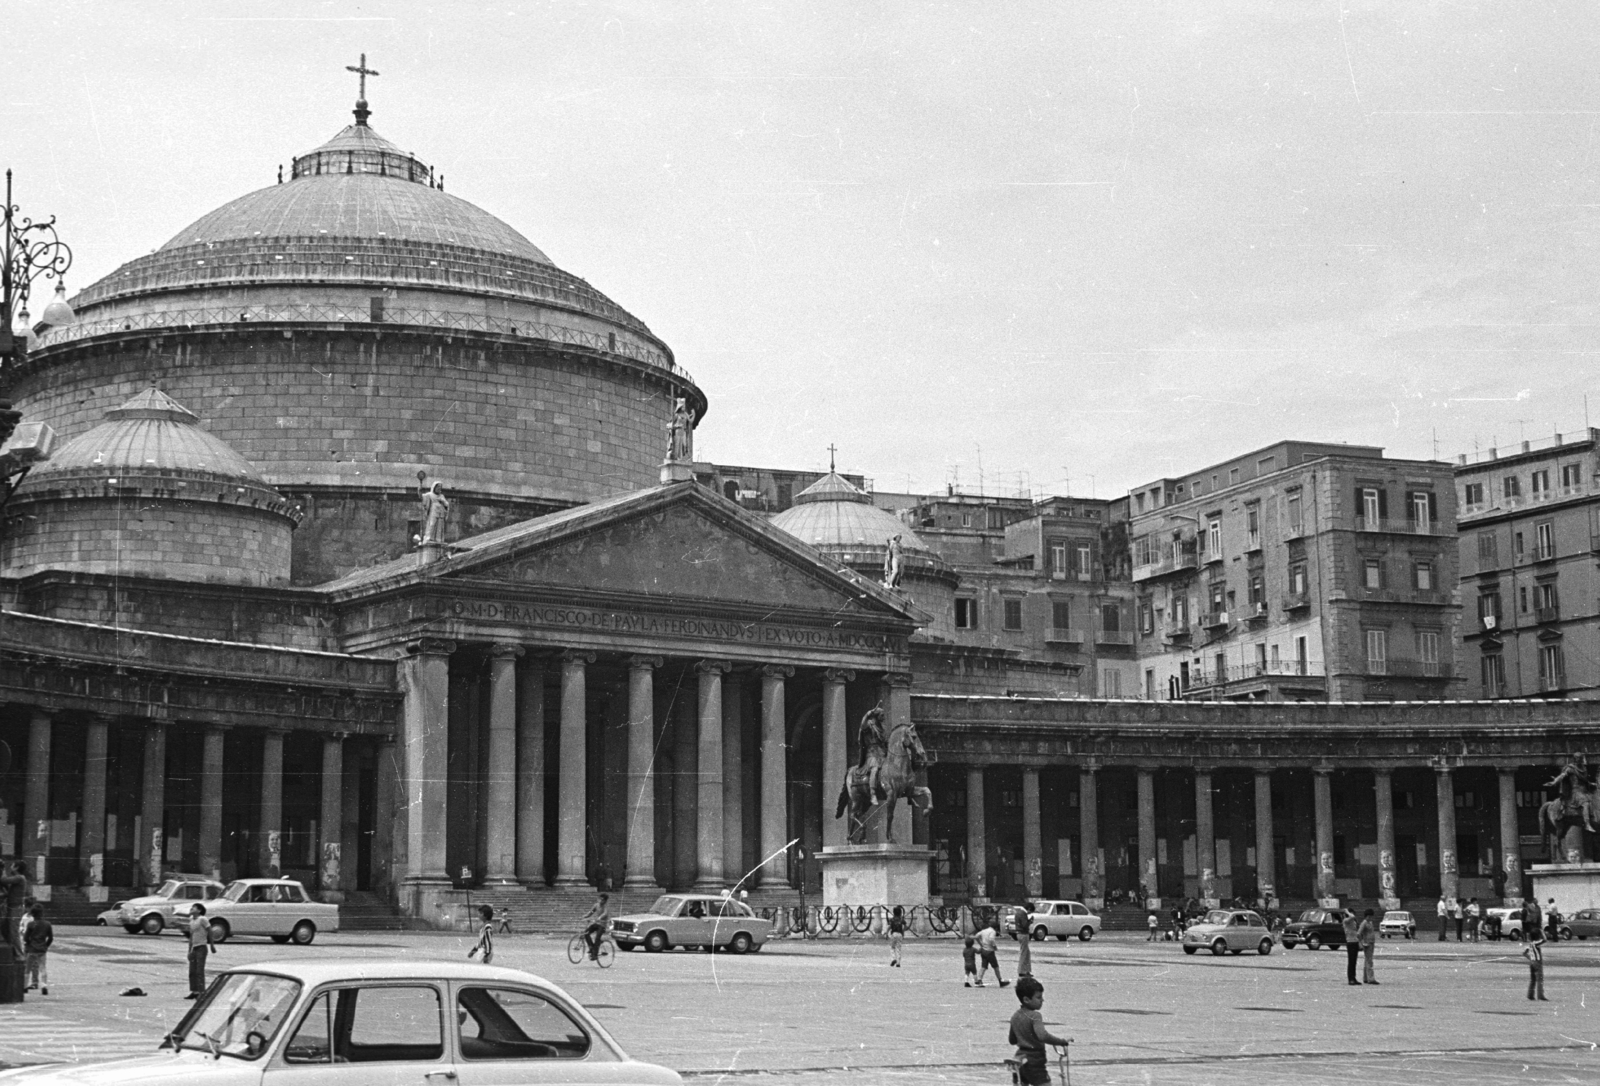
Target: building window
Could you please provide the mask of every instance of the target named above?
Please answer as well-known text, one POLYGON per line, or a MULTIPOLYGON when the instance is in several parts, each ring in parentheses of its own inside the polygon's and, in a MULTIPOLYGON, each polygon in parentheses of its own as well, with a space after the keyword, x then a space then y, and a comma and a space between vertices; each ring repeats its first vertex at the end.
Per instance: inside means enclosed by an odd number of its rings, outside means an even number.
POLYGON ((972 525, 972 514, 970 510, 961 510, 961 526, 964 528, 970 528, 972 525))
POLYGON ((1544 500, 1549 497, 1550 489, 1549 474, 1547 469, 1540 469, 1532 472, 1530 478, 1530 490, 1533 500, 1544 500))
POLYGON ((1259 505, 1252 505, 1247 508, 1246 513, 1247 550, 1257 550, 1260 546, 1259 505))
POLYGON ((1092 552, 1090 545, 1081 543, 1076 547, 1077 565, 1076 573, 1078 581, 1087 581, 1091 579, 1092 570, 1091 561, 1092 552))
POLYGON ((1135 566, 1143 566, 1152 564, 1155 560, 1151 537, 1147 535, 1135 537, 1133 542, 1134 562, 1135 566))
POLYGON ((1560 473, 1561 485, 1563 493, 1574 493, 1581 489, 1582 483, 1582 476, 1581 465, 1573 463, 1561 466, 1560 473))
POLYGON ((1483 656, 1481 660, 1481 674, 1484 697, 1493 698, 1502 696, 1505 691, 1505 677, 1503 657, 1498 653, 1483 656))
POLYGON ((1120 631, 1120 607, 1114 603, 1101 604, 1101 622, 1103 631, 1115 633, 1120 631))
POLYGON ((1225 600, 1226 596, 1226 581, 1221 579, 1210 582, 1208 586, 1209 606, 1208 610, 1213 614, 1224 612, 1226 608, 1225 600))
POLYGON ((1519 476, 1509 475, 1502 478, 1502 494, 1505 499, 1515 499, 1520 497, 1521 493, 1519 476))
POLYGON ((1145 510, 1145 497, 1142 491, 1134 494, 1135 508, 1135 513, 1143 513, 1145 510))
POLYGON ((1006 526, 1005 511, 999 508, 991 507, 986 511, 987 515, 987 527, 992 530, 1002 529, 1006 526))
POLYGON ((1434 586, 1434 567, 1432 561, 1419 561, 1414 564, 1414 586, 1418 591, 1431 592, 1434 586))
POLYGON ((1302 504, 1301 495, 1297 493, 1290 493, 1287 498, 1287 518, 1291 537, 1298 536, 1303 533, 1302 504))
POLYGON ((1381 589, 1383 585, 1383 564, 1381 560, 1374 558, 1367 558, 1364 563, 1364 584, 1367 589, 1381 589))
POLYGON ((956 598, 955 603, 955 626, 959 629, 974 629, 978 627, 977 614, 977 600, 970 598, 956 598))
POLYGON ((1269 474, 1274 470, 1275 461, 1275 457, 1271 456, 1258 459, 1258 476, 1269 474))
POLYGON ((1548 622, 1553 621, 1559 616, 1559 609, 1556 582, 1538 583, 1534 589, 1534 605, 1536 609, 1536 619, 1541 622, 1548 622))
POLYGON ((1109 698, 1120 698, 1122 694, 1120 681, 1121 675, 1120 671, 1113 669, 1102 669, 1102 696, 1109 698))
POLYGON ((1155 693, 1156 688, 1155 673, 1154 669, 1146 669, 1144 674, 1145 682, 1145 699, 1152 701, 1156 700, 1155 693))
POLYGON ((1423 667, 1423 674, 1431 677, 1439 675, 1440 634, 1436 631, 1426 630, 1418 630, 1417 635, 1418 658, 1423 667))
POLYGON ((1222 558, 1222 538, 1220 518, 1213 517, 1208 522, 1208 548, 1212 559, 1222 558))
POLYGON ((1380 528, 1385 503, 1383 490, 1374 488, 1362 488, 1358 495, 1365 530, 1374 531, 1380 528))
POLYGON ((1485 505, 1484 486, 1481 482, 1471 482, 1464 484, 1463 492, 1463 504, 1466 511, 1471 512, 1481 509, 1485 505))
POLYGON ((1254 646, 1256 667, 1258 674, 1266 674, 1268 669, 1267 648, 1266 643, 1259 643, 1254 646))
POLYGON ((1057 630, 1066 630, 1071 628, 1070 601, 1056 600, 1052 602, 1052 627, 1057 630))
POLYGON ((1528 591, 1526 586, 1520 586, 1518 590, 1519 606, 1519 611, 1526 614, 1529 609, 1529 600, 1528 591))
POLYGON ((1563 689, 1566 685, 1562 647, 1558 644, 1542 645, 1539 652, 1540 676, 1542 689, 1548 691, 1563 689))
POLYGON ((1408 504, 1408 515, 1412 523, 1413 530, 1419 534, 1431 534, 1432 526, 1437 521, 1436 506, 1436 496, 1431 491, 1416 491, 1411 494, 1408 504))
POLYGON ((1065 541, 1056 540, 1050 542, 1050 573, 1059 578, 1065 578, 1067 574, 1067 546, 1065 541))
POLYGON ((1498 626, 1501 615, 1501 600, 1498 588, 1480 592, 1478 604, 1478 611, 1483 629, 1493 629, 1498 626))
POLYGON ((1149 599, 1140 600, 1139 611, 1140 632, 1147 635, 1154 633, 1153 604, 1149 599))
POLYGON ((1518 531, 1513 533, 1513 547, 1514 557, 1517 561, 1521 561, 1525 555, 1524 537, 1522 532, 1518 531))
POLYGON ((1365 632, 1368 674, 1383 675, 1387 674, 1387 630, 1373 629, 1365 632))
POLYGON ((1023 628, 1022 615, 1022 599, 1008 598, 1003 600, 1003 628, 1008 631, 1019 631, 1023 628))
POLYGON ((1255 574, 1250 577, 1249 584, 1249 601, 1253 612, 1263 613, 1266 605, 1265 582, 1263 574, 1255 574))
POLYGON ((1304 563, 1298 563, 1290 567, 1289 574, 1289 592, 1295 596, 1304 596, 1308 594, 1308 585, 1307 568, 1304 563))
POLYGON ((1554 528, 1552 520, 1536 524, 1536 537, 1535 560, 1541 561, 1550 559, 1555 557, 1554 535, 1554 528))
POLYGON ((1174 595, 1171 599, 1171 615, 1174 628, 1179 629, 1186 629, 1189 624, 1189 597, 1182 593, 1174 595))
POLYGON ((1497 551, 1497 537, 1494 531, 1483 531, 1476 534, 1479 567, 1492 567, 1498 564, 1497 551))
POLYGON ((1239 483, 1241 475, 1241 469, 1237 467, 1229 468, 1229 485, 1231 486, 1239 483))

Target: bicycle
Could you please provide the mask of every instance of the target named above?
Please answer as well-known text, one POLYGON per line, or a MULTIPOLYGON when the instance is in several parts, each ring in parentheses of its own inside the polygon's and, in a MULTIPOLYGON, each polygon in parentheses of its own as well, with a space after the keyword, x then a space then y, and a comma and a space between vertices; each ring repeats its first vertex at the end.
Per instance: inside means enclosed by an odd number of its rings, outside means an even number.
MULTIPOLYGON (((1073 1041, 1069 1038, 1066 1045, 1054 1046, 1058 1069, 1066 1086, 1070 1086, 1070 1045, 1073 1041)), ((1014 1057, 1009 1057, 1004 1060, 1004 1065, 1010 1074, 1010 1081, 1013 1086, 1021 1086, 1021 1062, 1014 1057)))
MULTIPOLYGON (((617 953, 616 944, 608 927, 601 935, 596 951, 595 961, 601 969, 609 968, 614 962, 617 953)), ((580 964, 589 953, 586 932, 580 932, 570 939, 567 948, 567 955, 571 964, 580 964)))

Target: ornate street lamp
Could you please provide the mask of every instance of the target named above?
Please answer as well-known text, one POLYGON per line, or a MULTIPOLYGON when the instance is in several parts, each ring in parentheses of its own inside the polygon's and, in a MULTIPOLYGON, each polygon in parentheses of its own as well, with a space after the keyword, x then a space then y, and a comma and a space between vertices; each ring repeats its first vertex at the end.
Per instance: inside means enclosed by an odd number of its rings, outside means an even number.
MULTIPOLYGON (((20 214, 12 195, 12 171, 7 168, 3 219, 4 229, 0 252, 0 368, 10 368, 26 351, 26 328, 22 339, 14 336, 14 322, 19 314, 25 314, 32 284, 40 275, 60 280, 72 263, 71 249, 57 237, 54 216, 40 223, 20 214)), ((30 424, 28 434, 19 434, 0 455, 0 509, 34 463, 48 458, 55 434, 46 424, 30 424)), ((8 401, 0 401, 0 444, 5 444, 17 429, 22 416, 8 401)))

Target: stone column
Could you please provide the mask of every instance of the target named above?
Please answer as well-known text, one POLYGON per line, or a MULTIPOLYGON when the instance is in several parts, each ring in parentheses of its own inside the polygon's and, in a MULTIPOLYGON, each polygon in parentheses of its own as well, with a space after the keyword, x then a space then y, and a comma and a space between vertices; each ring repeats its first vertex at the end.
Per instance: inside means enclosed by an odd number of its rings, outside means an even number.
POLYGON ((525 886, 539 887, 545 885, 545 736, 544 669, 541 661, 525 659, 517 668, 516 872, 518 880, 525 886))
POLYGON ((787 763, 785 681, 795 671, 791 666, 765 665, 762 669, 761 831, 761 866, 758 885, 765 889, 788 887, 787 763))
MULTIPOLYGON (((912 676, 906 673, 890 672, 883 677, 883 698, 886 712, 885 729, 886 736, 893 733, 895 727, 910 723, 910 691, 912 676)), ((886 825, 886 829, 892 829, 892 840, 888 843, 909 848, 914 842, 915 819, 919 816, 912 802, 892 799, 885 807, 892 806, 894 818, 892 828, 886 825)), ((885 819, 890 813, 886 809, 885 819)))
POLYGON ((1385 909, 1400 909, 1400 903, 1397 892, 1391 770, 1385 768, 1373 769, 1378 856, 1379 905, 1385 909))
POLYGON ((1316 867, 1315 886, 1319 901, 1330 904, 1335 898, 1332 810, 1330 768, 1313 768, 1316 867))
POLYGON ((283 801, 283 754, 286 731, 278 729, 269 729, 264 732, 262 746, 260 809, 258 841, 258 857, 261 874, 267 878, 281 875, 281 845, 283 801))
POLYGON ((1103 878, 1099 850, 1097 780, 1097 765, 1088 762, 1080 770, 1079 808, 1080 812, 1080 847, 1082 855, 1083 901, 1092 910, 1103 908, 1103 878))
POLYGON ((141 841, 136 843, 137 854, 142 858, 146 882, 152 889, 162 882, 165 843, 164 828, 164 817, 166 762, 166 725, 152 722, 146 731, 143 755, 141 800, 141 841))
POLYGON ((1501 769, 1498 773, 1498 805, 1500 832, 1501 864, 1505 879, 1503 904, 1508 907, 1519 907, 1523 902, 1521 849, 1516 804, 1515 769, 1501 769))
POLYGON ((987 901, 987 848, 985 818, 984 766, 969 766, 967 773, 967 878, 971 899, 987 901))
POLYGON ((204 729, 202 743, 201 789, 198 850, 200 873, 220 879, 225 727, 208 724, 204 729))
POLYGON ((724 767, 723 762, 723 676, 731 665, 725 661, 708 661, 698 662, 697 706, 698 710, 697 775, 698 810, 696 824, 697 858, 695 888, 703 892, 715 892, 725 887, 723 821, 724 767))
POLYGON ((371 889, 387 901, 393 901, 395 896, 394 872, 404 864, 404 849, 398 847, 395 835, 395 820, 398 780, 397 744, 392 736, 379 738, 376 746, 374 782, 371 889))
POLYGON ((344 900, 341 886, 344 776, 343 771, 343 732, 324 735, 321 780, 319 881, 323 900, 336 903, 344 900))
POLYGON ((1140 877, 1145 889, 1147 908, 1160 908, 1157 837, 1154 792, 1153 771, 1141 768, 1137 770, 1138 840, 1140 877))
POLYGON ((592 653, 569 652, 562 655, 561 708, 559 746, 557 886, 582 886, 588 884, 586 856, 587 768, 586 732, 587 722, 586 667, 595 660, 592 653))
POLYGON ((623 886, 648 892, 658 889, 655 871, 655 803, 654 671, 664 663, 660 656, 634 656, 629 658, 626 847, 623 886))
POLYGON ((404 877, 410 896, 411 913, 432 919, 427 909, 434 903, 425 897, 450 886, 445 854, 448 762, 449 655, 455 651, 455 642, 425 638, 408 646, 409 655, 401 660, 399 670, 405 697, 402 708, 401 739, 403 744, 407 862, 404 877))
POLYGON ((731 672, 723 677, 722 719, 723 739, 723 820, 724 874, 735 883, 744 877, 743 777, 744 747, 742 704, 743 700, 743 678, 738 672, 731 672))
POLYGON ((83 783, 82 820, 79 853, 80 880, 88 889, 89 900, 97 902, 105 901, 105 893, 95 893, 104 886, 104 863, 105 841, 108 733, 109 717, 96 715, 89 719, 87 726, 83 783))
POLYGON ((1194 781, 1196 810, 1196 864, 1199 875, 1199 896, 1208 908, 1221 905, 1215 889, 1215 877, 1216 873, 1212 778, 1209 768, 1196 768, 1194 781))
POLYGON ((503 888, 519 887, 516 870, 517 698, 516 661, 524 653, 520 646, 501 642, 491 648, 489 687, 488 751, 485 823, 487 851, 486 885, 503 888))
POLYGON ((1039 768, 1029 766, 1022 768, 1023 840, 1023 853, 1025 888, 1028 895, 1035 898, 1043 897, 1042 840, 1039 777, 1039 768))
POLYGON ((1459 896, 1458 867, 1456 852, 1456 827, 1454 811, 1454 793, 1452 772, 1449 766, 1436 764, 1436 798, 1439 850, 1440 893, 1451 902, 1459 896))
POLYGON ((843 789, 850 765, 848 753, 848 724, 846 704, 846 683, 854 677, 853 671, 830 669, 823 672, 822 687, 822 761, 823 843, 825 847, 836 847, 848 843, 849 813, 840 818, 832 817, 837 797, 843 789))
POLYGON ((1255 796, 1256 868, 1258 893, 1267 907, 1272 907, 1276 896, 1276 847, 1273 816, 1270 768, 1257 767, 1254 774, 1255 796))
POLYGON ((28 867, 29 877, 37 884, 47 884, 46 864, 50 843, 49 778, 53 720, 51 712, 35 707, 31 713, 26 771, 24 808, 27 821, 18 828, 18 852, 28 867))

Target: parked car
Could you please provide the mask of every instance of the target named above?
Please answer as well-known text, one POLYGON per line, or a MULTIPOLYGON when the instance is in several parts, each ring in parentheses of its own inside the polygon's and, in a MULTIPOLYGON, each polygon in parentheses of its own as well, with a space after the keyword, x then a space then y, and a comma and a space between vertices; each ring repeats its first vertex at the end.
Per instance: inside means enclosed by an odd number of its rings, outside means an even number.
MULTIPOLYGON (((1042 940, 1052 935, 1063 942, 1074 935, 1086 943, 1101 931, 1102 919, 1081 902, 1066 900, 1042 900, 1026 903, 1029 936, 1035 940, 1042 940)), ((1015 909, 1009 909, 1004 916, 1004 932, 1016 937, 1015 909)))
POLYGON ((1590 937, 1600 937, 1600 909, 1589 908, 1576 911, 1563 925, 1565 929, 1570 929, 1570 934, 1564 930, 1564 937, 1585 940, 1590 937))
POLYGON ((1213 909, 1188 926, 1183 933, 1183 951, 1192 956, 1203 947, 1208 947, 1215 957, 1230 953, 1238 955, 1251 948, 1261 955, 1270 955, 1275 941, 1263 918, 1253 910, 1237 910, 1213 909))
POLYGON ((1411 912, 1402 910, 1388 910, 1384 914, 1379 924, 1379 935, 1383 938, 1388 938, 1394 936, 1401 936, 1407 939, 1414 939, 1416 931, 1416 924, 1411 912))
POLYGON ((256 878, 236 880, 228 885, 222 895, 206 905, 213 942, 224 942, 234 935, 267 936, 277 943, 293 942, 300 945, 309 945, 319 932, 338 931, 339 918, 337 905, 315 902, 297 880, 256 878))
POLYGON ((1298 919, 1286 924, 1281 934, 1281 940, 1286 951, 1302 944, 1312 951, 1323 947, 1336 948, 1344 946, 1343 918, 1348 914, 1345 909, 1321 907, 1304 910, 1298 919))
POLYGON ((84 1065, 45 1065, 0 1073, 0 1082, 55 1086, 180 1083, 190 1086, 242 1086, 267 1080, 282 1086, 336 1082, 444 1083, 457 1081, 515 1086, 580 1082, 623 1086, 665 1086, 682 1082, 678 1074, 666 1068, 632 1059, 582 1005, 549 981, 521 971, 461 961, 361 959, 291 961, 243 967, 219 974, 203 996, 152 1055, 84 1065))
POLYGON ((1490 938, 1506 938, 1514 940, 1522 940, 1522 912, 1520 908, 1492 907, 1484 911, 1485 929, 1490 938), (1490 921, 1498 921, 1497 925, 1490 921))
POLYGON ((618 917, 613 920, 612 932, 619 948, 629 950, 642 946, 648 951, 657 952, 674 947, 728 950, 737 954, 759 951, 771 934, 772 922, 758 916, 745 904, 730 897, 710 894, 664 894, 659 897, 646 912, 618 917))
POLYGON ((218 897, 225 889, 222 883, 206 876, 194 874, 172 874, 167 877, 155 893, 136 897, 113 905, 119 923, 131 934, 158 935, 166 927, 172 925, 177 917, 186 917, 195 902, 208 902, 218 897))

